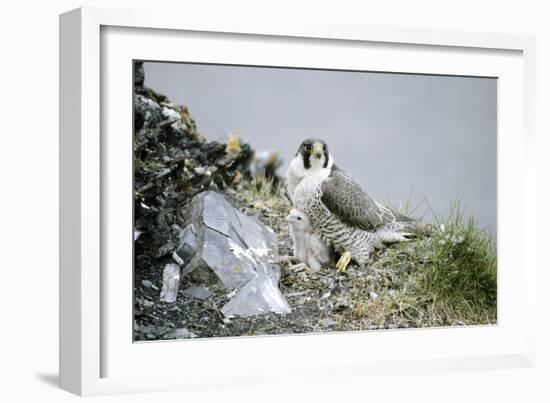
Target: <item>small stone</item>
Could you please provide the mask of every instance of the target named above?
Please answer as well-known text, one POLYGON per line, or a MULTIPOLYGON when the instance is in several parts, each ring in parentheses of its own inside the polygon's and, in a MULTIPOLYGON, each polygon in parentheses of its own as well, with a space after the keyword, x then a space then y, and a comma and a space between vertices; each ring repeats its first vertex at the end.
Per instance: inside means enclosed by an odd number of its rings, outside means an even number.
POLYGON ((161 301, 165 302, 172 303, 176 301, 177 295, 179 289, 180 281, 180 270, 179 265, 170 263, 165 266, 163 273, 163 284, 160 297, 161 301))
POLYGON ((325 327, 329 327, 333 326, 337 324, 337 322, 332 319, 328 318, 325 318, 320 321, 321 326, 325 327))
POLYGON ((159 288, 153 284, 150 280, 144 280, 143 279, 142 284, 144 287, 156 290, 159 290, 159 288))
POLYGON ((198 336, 195 333, 191 332, 186 328, 177 328, 172 334, 173 337, 178 338, 194 338, 198 336))
POLYGON ((172 242, 169 242, 162 246, 156 251, 155 256, 156 257, 158 258, 163 256, 169 253, 174 249, 174 244, 173 246, 172 242))
POLYGON ((210 298, 214 293, 206 288, 195 286, 193 286, 188 288, 183 291, 184 295, 189 296, 189 297, 201 300, 206 300, 210 298))
POLYGON ((326 298, 330 297, 331 293, 331 291, 328 291, 322 295, 320 299, 321 300, 326 299, 326 298))
POLYGON ((256 209, 261 210, 266 210, 267 208, 265 202, 261 200, 257 200, 253 203, 253 207, 256 209))

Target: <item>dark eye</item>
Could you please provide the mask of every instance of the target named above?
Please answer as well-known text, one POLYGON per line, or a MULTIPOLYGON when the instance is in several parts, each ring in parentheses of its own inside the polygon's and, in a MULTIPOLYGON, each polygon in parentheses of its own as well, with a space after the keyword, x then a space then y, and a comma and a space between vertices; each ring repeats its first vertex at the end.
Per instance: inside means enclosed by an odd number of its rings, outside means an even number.
POLYGON ((302 220, 302 218, 301 217, 297 217, 298 220, 302 220))
POLYGON ((323 146, 323 150, 327 151, 325 150, 327 150, 327 146, 325 143, 323 146))
POLYGON ((305 148, 307 151, 311 150, 311 144, 305 144, 305 148))

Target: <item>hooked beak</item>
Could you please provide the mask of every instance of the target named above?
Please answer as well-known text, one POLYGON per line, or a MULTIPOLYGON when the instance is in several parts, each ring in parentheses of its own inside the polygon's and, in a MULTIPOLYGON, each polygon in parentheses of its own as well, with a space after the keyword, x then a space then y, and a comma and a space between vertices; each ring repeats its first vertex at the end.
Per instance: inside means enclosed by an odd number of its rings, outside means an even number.
POLYGON ((312 154, 317 158, 319 159, 322 157, 323 153, 323 145, 319 143, 315 143, 313 146, 312 154))

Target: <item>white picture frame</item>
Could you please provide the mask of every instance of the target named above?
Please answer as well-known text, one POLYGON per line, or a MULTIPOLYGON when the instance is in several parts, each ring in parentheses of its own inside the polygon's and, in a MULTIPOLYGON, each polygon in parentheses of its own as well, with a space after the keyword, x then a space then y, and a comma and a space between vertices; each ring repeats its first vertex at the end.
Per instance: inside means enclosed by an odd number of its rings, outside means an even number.
POLYGON ((533 124, 535 79, 534 68, 534 38, 528 36, 344 25, 310 21, 268 21, 188 19, 158 11, 81 8, 60 16, 60 387, 80 395, 90 395, 252 384, 356 377, 383 373, 392 375, 426 372, 527 367, 535 364, 535 345, 534 305, 536 284, 528 280, 536 277, 534 244, 527 241, 527 234, 535 233, 535 169, 533 124), (325 48, 338 55, 329 67, 434 74, 455 74, 499 76, 499 202, 498 209, 499 311, 498 326, 362 332, 316 335, 263 337, 142 343, 131 343, 131 299, 112 297, 113 290, 125 297, 131 290, 131 266, 127 267, 131 248, 131 225, 124 211, 131 189, 131 149, 126 147, 131 139, 131 63, 132 59, 216 62, 241 64, 325 67, 328 62, 315 49, 325 48), (215 362, 232 362, 231 373, 212 369, 215 362), (177 50, 180 43, 186 44, 187 60, 177 50), (107 270, 114 262, 125 270, 107 270), (127 136, 109 136, 114 130, 127 136), (145 365, 136 368, 135 358, 145 365))

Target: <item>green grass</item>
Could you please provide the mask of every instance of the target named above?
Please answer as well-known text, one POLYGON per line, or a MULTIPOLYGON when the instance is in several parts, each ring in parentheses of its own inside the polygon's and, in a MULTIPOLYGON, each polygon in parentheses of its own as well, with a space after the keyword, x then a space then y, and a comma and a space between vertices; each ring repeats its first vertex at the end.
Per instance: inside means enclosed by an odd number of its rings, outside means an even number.
POLYGON ((284 233, 287 226, 286 217, 291 208, 289 201, 282 195, 282 181, 275 181, 274 178, 266 178, 262 176, 254 176, 251 178, 240 182, 236 188, 238 199, 244 204, 246 213, 255 215, 259 214, 261 220, 278 234, 284 233))
POLYGON ((266 178, 262 176, 254 176, 250 179, 241 181, 236 189, 239 195, 239 199, 249 206, 252 207, 256 206, 258 210, 270 210, 276 213, 284 214, 280 218, 284 220, 290 209, 290 202, 283 196, 282 181, 277 181, 273 178, 266 178))
POLYGON ((239 185, 237 190, 244 193, 246 197, 255 200, 259 199, 264 200, 276 201, 282 197, 281 190, 281 181, 275 182, 275 177, 268 178, 258 175, 253 175, 250 180, 243 180, 239 185))
MULTIPOLYGON (((464 217, 463 209, 455 202, 448 217, 435 217, 435 224, 428 235, 408 243, 397 244, 385 250, 378 259, 374 261, 371 270, 383 270, 395 279, 392 296, 386 299, 388 314, 398 313, 409 320, 411 326, 436 326, 470 324, 485 324, 496 323, 497 313, 497 259, 495 242, 487 232, 478 228, 474 219, 464 217)), ((380 290, 383 295, 385 290, 380 290)))
POLYGON ((497 259, 495 243, 488 233, 478 228, 473 218, 465 219, 462 208, 456 203, 451 209, 451 214, 445 218, 438 217, 436 229, 431 236, 416 244, 415 252, 422 257, 416 288, 418 293, 438 303, 444 312, 449 314, 458 313, 470 322, 491 322, 496 320, 497 279, 497 259))

